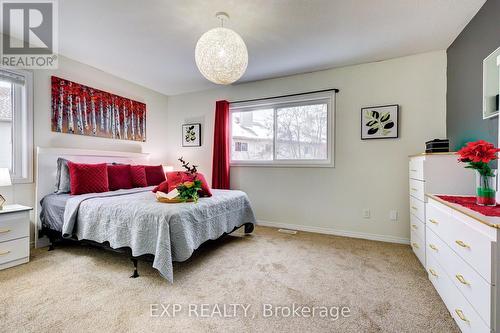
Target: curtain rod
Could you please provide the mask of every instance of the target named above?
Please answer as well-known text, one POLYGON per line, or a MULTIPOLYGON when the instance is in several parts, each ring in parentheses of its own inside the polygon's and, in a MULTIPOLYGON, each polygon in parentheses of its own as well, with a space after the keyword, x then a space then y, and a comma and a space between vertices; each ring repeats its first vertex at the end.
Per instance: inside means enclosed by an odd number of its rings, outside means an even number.
POLYGON ((339 93, 339 89, 335 88, 331 89, 328 89, 313 91, 308 92, 291 94, 278 96, 274 96, 270 97, 253 99, 246 100, 230 101, 229 103, 231 104, 236 103, 251 102, 264 100, 280 98, 292 97, 297 96, 309 94, 326 92, 330 91, 334 91, 335 93, 339 93))

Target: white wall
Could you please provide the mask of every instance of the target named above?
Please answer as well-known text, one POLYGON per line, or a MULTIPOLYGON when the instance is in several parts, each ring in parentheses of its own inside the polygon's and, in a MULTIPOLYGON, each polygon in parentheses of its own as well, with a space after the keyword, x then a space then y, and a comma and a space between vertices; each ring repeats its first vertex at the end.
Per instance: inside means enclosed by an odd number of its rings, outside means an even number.
MULTIPOLYGON (((155 163, 161 163, 166 161, 167 153, 164 143, 164 134, 167 121, 167 96, 114 76, 89 66, 64 57, 60 57, 58 70, 34 70, 34 146, 90 149, 141 152, 151 153, 151 161, 155 163), (63 78, 145 103, 147 107, 147 142, 143 143, 139 142, 57 133, 51 131, 51 78, 52 74, 63 78)), ((6 194, 9 204, 13 202, 28 205, 34 207, 34 184, 20 184, 8 189, 2 188, 2 193, 6 194)))
POLYGON ((332 232, 404 242, 409 238, 408 169, 408 155, 422 151, 426 140, 445 137, 446 63, 446 51, 439 51, 384 61, 219 88, 206 91, 169 97, 168 106, 168 124, 164 141, 168 146, 168 161, 177 166, 176 158, 180 156, 195 164, 199 164, 202 171, 211 179, 211 164, 215 101, 220 99, 235 100, 257 98, 330 88, 339 88, 341 92, 337 96, 336 121, 335 168, 297 168, 231 167, 232 188, 245 190, 250 197, 258 220, 292 225, 324 232, 332 232), (393 140, 360 141, 360 107, 400 103, 400 138, 393 140), (181 123, 202 122, 202 148, 181 148, 181 123), (392 208, 399 211, 399 222, 389 221, 389 212, 392 208), (371 209, 371 219, 362 219, 362 208, 371 209))
MULTIPOLYGON (((151 153, 153 162, 166 162, 179 166, 175 159, 181 155, 193 163, 197 163, 210 180, 215 100, 221 99, 235 100, 270 96, 330 88, 338 88, 342 91, 337 95, 335 169, 266 168, 246 167, 232 168, 232 187, 247 191, 259 220, 303 226, 315 230, 327 232, 344 231, 348 234, 382 238, 401 242, 409 238, 407 155, 422 151, 425 140, 445 136, 446 53, 440 51, 385 61, 214 89, 197 93, 168 97, 158 93, 61 56, 58 71, 34 71, 34 146, 100 149, 151 153), (51 74, 147 103, 148 108, 147 129, 148 139, 146 143, 98 138, 50 132, 50 78, 51 74), (401 104, 401 138, 396 140, 360 141, 360 107, 393 103, 401 104), (185 122, 201 122, 203 135, 201 148, 181 148, 181 124, 185 122), (397 209, 401 215, 398 222, 389 221, 388 214, 390 209, 397 209), (363 207, 371 209, 372 217, 368 220, 361 217, 363 207)), ((25 184, 2 190, 9 201, 34 206, 34 184, 25 184)))

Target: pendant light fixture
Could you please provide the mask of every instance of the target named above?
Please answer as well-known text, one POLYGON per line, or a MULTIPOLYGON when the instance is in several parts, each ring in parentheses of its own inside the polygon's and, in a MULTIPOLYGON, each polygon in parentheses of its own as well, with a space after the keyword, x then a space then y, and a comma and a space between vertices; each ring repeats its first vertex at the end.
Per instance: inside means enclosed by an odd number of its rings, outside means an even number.
POLYGON ((230 29, 224 27, 224 20, 229 20, 229 14, 222 12, 217 12, 216 17, 221 21, 221 26, 208 31, 201 36, 197 43, 195 51, 195 59, 197 67, 203 76, 210 81, 217 84, 226 85, 230 84, 236 81, 245 73, 248 63, 248 54, 246 46, 243 40, 237 33, 230 29))

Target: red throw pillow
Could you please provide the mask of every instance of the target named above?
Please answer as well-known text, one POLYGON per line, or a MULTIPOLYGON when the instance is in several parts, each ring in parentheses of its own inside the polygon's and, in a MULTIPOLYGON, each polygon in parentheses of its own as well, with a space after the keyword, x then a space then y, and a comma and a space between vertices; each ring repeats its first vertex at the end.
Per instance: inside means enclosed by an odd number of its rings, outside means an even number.
POLYGON ((131 166, 130 169, 131 179, 133 187, 144 187, 148 186, 146 175, 145 167, 143 166, 138 165, 134 166, 131 166))
POLYGON ((71 194, 74 195, 89 193, 100 193, 109 191, 108 175, 106 163, 98 164, 81 164, 68 161, 68 165, 70 176, 70 186, 71 194))
POLYGON ((131 169, 130 165, 108 165, 107 168, 108 173, 109 191, 113 191, 121 189, 132 189, 131 173, 131 169))
POLYGON ((184 172, 180 171, 173 171, 171 172, 167 172, 166 177, 167 175, 167 180, 168 186, 167 193, 174 189, 180 184, 183 182, 183 176, 184 172))
POLYGON ((193 181, 195 178, 201 181, 201 191, 198 192, 201 197, 211 197, 212 195, 211 190, 205 178, 202 173, 198 173, 194 176, 188 173, 180 171, 167 172, 168 191, 170 191, 177 187, 181 183, 188 181, 193 181))
POLYGON ((154 188, 152 192, 155 193, 159 191, 161 192, 168 193, 169 191, 169 187, 168 180, 166 180, 154 188))
POLYGON ((201 196, 210 197, 212 196, 212 193, 210 188, 203 174, 201 173, 197 173, 196 178, 201 181, 201 184, 202 192, 201 196))
POLYGON ((164 170, 163 172, 163 168, 160 164, 159 166, 144 166, 145 168, 146 177, 147 181, 147 186, 155 186, 160 184, 161 183, 166 180, 164 170))

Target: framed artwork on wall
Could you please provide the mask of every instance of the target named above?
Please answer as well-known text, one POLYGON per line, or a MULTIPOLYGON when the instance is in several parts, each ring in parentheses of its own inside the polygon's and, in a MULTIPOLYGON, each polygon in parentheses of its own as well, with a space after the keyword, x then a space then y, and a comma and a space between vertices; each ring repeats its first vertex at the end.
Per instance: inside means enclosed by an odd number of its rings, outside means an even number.
POLYGON ((199 123, 195 123, 193 124, 186 124, 182 125, 182 146, 185 147, 197 147, 201 146, 201 124, 199 123))
POLYGON ((57 77, 51 76, 51 83, 52 108, 51 117, 51 126, 53 132, 99 137, 146 142, 146 104, 74 82, 57 77))
POLYGON ((389 105, 361 108, 361 140, 399 138, 399 105, 395 105, 389 105))

